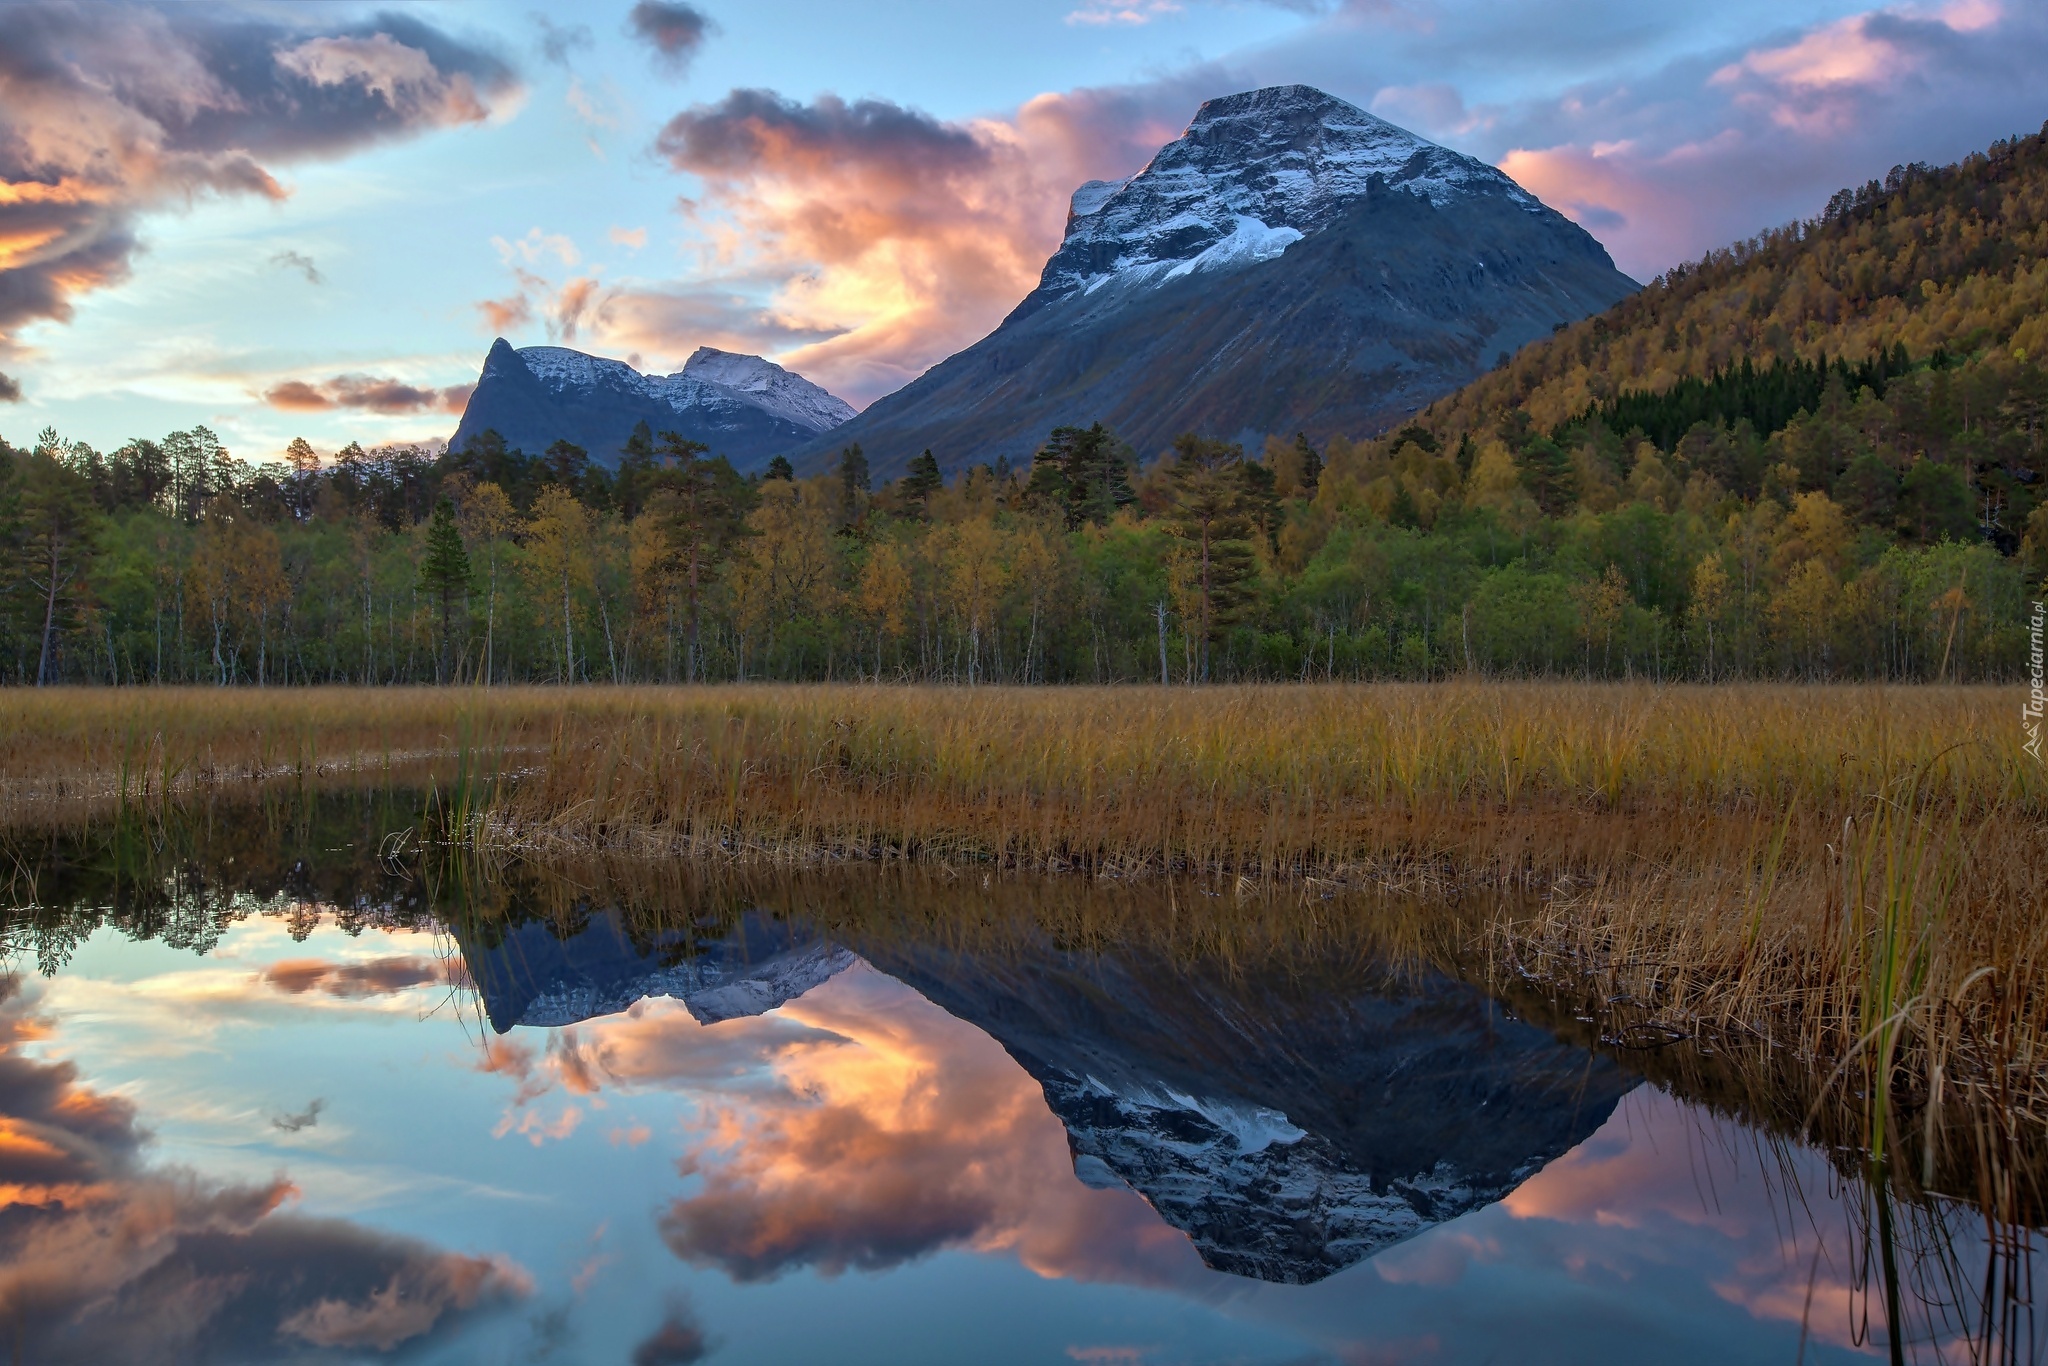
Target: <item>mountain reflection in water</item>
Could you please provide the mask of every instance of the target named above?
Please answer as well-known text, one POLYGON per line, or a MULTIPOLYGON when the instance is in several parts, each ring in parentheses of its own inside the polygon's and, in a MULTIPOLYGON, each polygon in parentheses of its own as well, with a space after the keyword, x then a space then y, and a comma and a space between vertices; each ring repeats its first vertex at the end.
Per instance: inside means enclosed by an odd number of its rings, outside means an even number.
POLYGON ((1312 1283, 1429 1227, 1496 1200, 1596 1130, 1632 1084, 1613 1063, 1561 1044, 1540 1028, 1508 1017, 1476 988, 1427 970, 1189 972, 1148 954, 1065 951, 1044 939, 993 956, 880 940, 863 955, 799 926, 748 915, 727 937, 683 954, 686 937, 675 932, 636 944, 613 913, 562 939, 530 922, 488 946, 464 940, 463 955, 494 1028, 565 1025, 625 1009, 638 997, 673 996, 702 1024, 765 1013, 865 960, 994 1039, 1033 1079, 1065 1129, 1075 1174, 1086 1186, 1128 1186, 1191 1240, 1207 1265, 1236 1275, 1287 1283, 1312 1283))
POLYGON ((1569 1018, 1510 1010, 1392 932, 1374 907, 1158 900, 1146 889, 833 875, 749 884, 613 884, 515 866, 464 880, 385 859, 375 811, 359 834, 221 820, 164 875, 148 840, 107 846, 144 860, 102 877, 83 853, 38 856, 39 895, 3 923, 15 964, 0 1009, 0 1362, 504 1362, 1256 1362, 2039 1360, 2031 1234, 1999 1252, 1967 1202, 1891 1192, 1856 1159, 1762 1127, 1695 1062, 1566 1042, 1591 1036, 1569 1018), (1905 1331, 1894 1349, 1884 1285, 1896 1285, 1905 1331), (2003 1276, 1991 1318, 1978 1291, 2003 1276))

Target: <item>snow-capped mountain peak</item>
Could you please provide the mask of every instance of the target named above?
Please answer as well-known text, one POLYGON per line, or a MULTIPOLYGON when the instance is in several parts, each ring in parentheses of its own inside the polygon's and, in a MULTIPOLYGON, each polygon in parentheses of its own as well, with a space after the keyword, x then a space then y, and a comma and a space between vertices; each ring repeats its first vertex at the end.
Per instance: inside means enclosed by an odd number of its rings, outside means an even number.
POLYGON ((489 432, 509 447, 540 453, 559 440, 582 447, 598 464, 613 465, 642 424, 656 436, 669 432, 702 443, 743 470, 761 467, 772 457, 834 429, 855 416, 855 409, 819 386, 762 358, 700 348, 677 374, 644 374, 629 363, 558 346, 514 347, 502 338, 493 343, 452 444, 457 450, 489 432))
POLYGON ((667 375, 644 374, 625 363, 558 346, 528 346, 515 352, 533 376, 556 390, 607 387, 652 398, 678 411, 703 406, 707 399, 732 398, 813 432, 824 432, 855 416, 855 409, 821 387, 762 358, 699 347, 680 372, 667 375))
POLYGON ((1162 148, 1142 172, 1126 181, 1090 181, 1073 194, 1065 240, 1046 266, 1039 293, 1050 298, 1095 291, 1109 283, 1159 285, 1197 270, 1231 268, 1270 259, 1336 219, 1348 205, 1379 185, 1421 197, 1440 208, 1473 194, 1498 194, 1539 213, 1540 205, 1495 168, 1429 141, 1313 87, 1289 84, 1213 99, 1203 104, 1183 136, 1162 148))
POLYGON ((717 384, 748 396, 765 409, 814 430, 825 431, 856 416, 851 405, 817 385, 760 357, 726 352, 701 346, 687 360, 679 376, 717 384))

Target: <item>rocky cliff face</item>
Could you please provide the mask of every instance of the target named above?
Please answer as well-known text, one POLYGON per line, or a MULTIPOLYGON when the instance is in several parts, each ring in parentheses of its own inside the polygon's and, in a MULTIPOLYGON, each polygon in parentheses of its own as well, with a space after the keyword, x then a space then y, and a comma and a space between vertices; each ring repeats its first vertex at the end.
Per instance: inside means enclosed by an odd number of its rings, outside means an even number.
POLYGON ((853 418, 852 407, 816 385, 761 358, 699 348, 679 372, 667 376, 643 374, 627 364, 560 347, 539 346, 515 349, 501 338, 492 347, 451 445, 458 450, 484 430, 495 430, 509 445, 537 454, 559 439, 581 446, 597 462, 613 466, 637 423, 645 421, 654 434, 669 430, 702 442, 746 471, 853 418))
POLYGON ((1183 429, 1249 440, 1268 433, 1371 434, 1486 371, 1501 354, 1613 303, 1635 289, 1595 240, 1493 168, 1430 142, 1312 87, 1283 85, 1206 102, 1185 133, 1128 182, 1090 182, 1074 194, 1064 238, 1034 290, 993 333, 797 454, 798 463, 820 466, 845 442, 860 440, 879 474, 893 474, 928 446, 948 471, 1002 455, 1021 461, 1055 424, 1107 421, 1149 457, 1183 429))

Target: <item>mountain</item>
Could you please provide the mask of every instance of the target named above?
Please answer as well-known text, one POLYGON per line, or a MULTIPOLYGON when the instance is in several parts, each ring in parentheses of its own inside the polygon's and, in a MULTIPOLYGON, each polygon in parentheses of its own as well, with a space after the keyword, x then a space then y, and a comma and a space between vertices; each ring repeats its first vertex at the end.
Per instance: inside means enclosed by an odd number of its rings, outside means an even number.
POLYGON ((855 962, 849 951, 796 930, 750 916, 727 938, 706 944, 679 930, 640 936, 630 933, 615 910, 595 915, 576 934, 564 939, 546 922, 530 921, 507 930, 492 943, 457 930, 465 965, 495 1031, 502 1034, 516 1026, 559 1027, 622 1011, 642 997, 677 998, 701 1024, 759 1015, 801 995, 855 962))
POLYGON ((1148 457, 1185 429, 1234 438, 1293 433, 1363 435, 1384 428, 1487 370, 1503 354, 1612 304, 1635 289, 1594 239, 1488 165, 1436 145, 1321 91, 1295 84, 1208 100, 1185 132, 1127 182, 1090 182, 1074 192, 1063 242, 1046 264, 1039 286, 990 334, 791 458, 818 469, 845 443, 861 441, 877 474, 893 474, 928 446, 948 471, 1002 455, 1023 460, 1055 424, 1106 421, 1148 457))
POLYGON ((722 939, 705 941, 685 929, 634 932, 607 910, 564 939, 545 921, 512 926, 491 941, 457 930, 464 961, 494 1029, 557 1027, 625 1009, 642 996, 674 996, 703 1024, 765 1013, 864 960, 995 1039, 1034 1080, 1067 1133, 1077 1178, 1095 1187, 1129 1186, 1190 1239, 1207 1265, 1239 1276, 1296 1284, 1320 1280, 1424 1229, 1495 1201, 1595 1131, 1634 1082, 1616 1067, 1506 1014, 1479 989, 1438 974, 1344 963, 1327 969, 1245 963, 1210 971, 1140 953, 1086 953, 1035 940, 997 953, 971 953, 892 933, 848 944, 799 923, 748 913, 722 939))
POLYGON ((1501 1199, 1547 1163, 1592 1135, 1635 1081, 1616 1067, 1507 1014, 1478 989, 1439 974, 1350 963, 1326 968, 1250 963, 1204 970, 1140 952, 1084 953, 1045 942, 1001 954, 971 955, 896 939, 855 945, 871 963, 995 1038, 1035 1080, 1067 1131, 1077 1176, 1095 1186, 1127 1185, 1190 1238, 1206 1265, 1243 1277, 1297 1284, 1318 1281, 1424 1229, 1501 1199))
MULTIPOLYGON (((1902 349, 1908 363, 1950 372, 1949 388, 1981 390, 1974 425, 1962 403, 1956 430, 1980 429, 1988 415, 2013 415, 2011 389, 2032 390, 2041 382, 2021 373, 2048 357, 2048 125, 2040 133, 1999 143, 1949 166, 1895 166, 1883 180, 1840 190, 1814 219, 1788 224, 1676 267, 1621 304, 1527 348, 1502 367, 1436 407, 1428 423, 1441 436, 1493 430, 1512 413, 1526 412, 1535 428, 1546 432, 1628 393, 1664 395, 1748 363, 1756 370, 1827 360, 1861 363, 1902 349)), ((1739 414, 1767 434, 1764 411, 1742 411, 1741 394, 1731 403, 1703 403, 1690 415, 1732 422, 1739 414)), ((2039 442, 2020 433, 2025 459, 2039 464, 2039 442)), ((2038 409, 2039 399, 2019 395, 2019 417, 2038 409)), ((1909 451, 1893 462, 1903 469, 1917 451, 1909 451)), ((2038 483, 2043 471, 2033 470, 2021 483, 2038 483)))
POLYGON ((676 375, 644 375, 627 364, 560 347, 538 346, 515 349, 502 339, 495 340, 450 446, 459 450, 482 431, 495 430, 510 446, 538 454, 560 438, 580 446, 597 462, 613 466, 636 424, 645 421, 653 432, 671 431, 704 442, 744 471, 842 424, 856 415, 848 404, 818 386, 759 357, 699 348, 676 375))

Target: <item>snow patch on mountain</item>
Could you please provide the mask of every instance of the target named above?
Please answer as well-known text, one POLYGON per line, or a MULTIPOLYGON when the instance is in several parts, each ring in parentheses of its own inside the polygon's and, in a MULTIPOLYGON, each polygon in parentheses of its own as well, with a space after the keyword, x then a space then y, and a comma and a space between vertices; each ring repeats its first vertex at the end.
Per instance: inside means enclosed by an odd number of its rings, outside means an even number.
POLYGON ((1039 292, 1049 298, 1097 291, 1105 285, 1155 286, 1199 271, 1233 269, 1271 259, 1330 222, 1359 197, 1376 191, 1405 191, 1442 209, 1469 195, 1500 195, 1536 214, 1543 207, 1499 170, 1420 137, 1311 86, 1293 85, 1267 88, 1207 101, 1182 137, 1164 147, 1141 173, 1125 181, 1090 181, 1073 193, 1065 239, 1045 269, 1039 292))
POLYGON ((760 357, 701 348, 690 357, 682 371, 667 376, 644 374, 626 363, 555 346, 529 346, 515 352, 530 374, 555 391, 608 389, 649 398, 679 413, 734 403, 756 408, 815 434, 825 432, 856 416, 853 407, 819 386, 760 357))
POLYGON ((818 432, 827 430, 855 417, 855 410, 845 401, 814 384, 758 356, 731 353, 701 346, 686 362, 680 376, 722 386, 748 397, 765 410, 818 432))
POLYGON ((1095 1078, 1056 1074, 1040 1080, 1048 1103, 1066 1126, 1076 1177, 1095 1189, 1127 1186, 1145 1198, 1167 1222, 1187 1234, 1207 1265, 1224 1272, 1282 1283, 1310 1284, 1439 1223, 1499 1198, 1506 1191, 1474 1182, 1445 1161, 1422 1173, 1367 1173, 1346 1166, 1329 1141, 1301 1130, 1275 1111, 1245 1104, 1192 1098, 1165 1087, 1111 1087, 1095 1078))
POLYGON ((822 940, 756 961, 709 955, 612 981, 561 980, 535 996, 516 1022, 529 1027, 559 1027, 623 1011, 641 998, 666 996, 679 1000, 702 1025, 763 1014, 808 992, 859 961, 851 951, 822 940))

